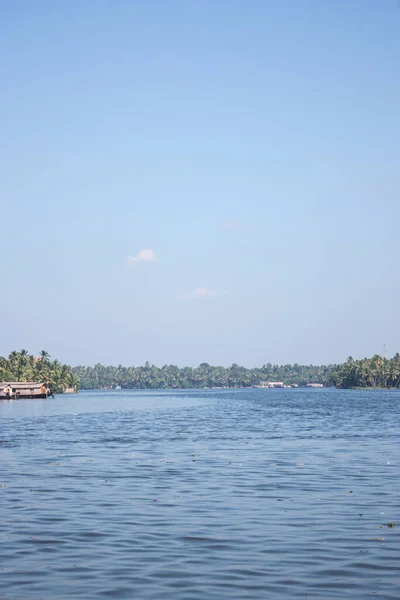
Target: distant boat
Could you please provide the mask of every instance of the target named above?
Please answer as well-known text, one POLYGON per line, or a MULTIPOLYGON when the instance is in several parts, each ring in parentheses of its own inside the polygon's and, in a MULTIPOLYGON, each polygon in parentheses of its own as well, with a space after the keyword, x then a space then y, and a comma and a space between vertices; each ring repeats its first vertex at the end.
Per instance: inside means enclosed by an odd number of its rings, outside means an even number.
POLYGON ((118 386, 115 386, 115 390, 121 390, 121 386, 120 385, 116 385, 118 386))

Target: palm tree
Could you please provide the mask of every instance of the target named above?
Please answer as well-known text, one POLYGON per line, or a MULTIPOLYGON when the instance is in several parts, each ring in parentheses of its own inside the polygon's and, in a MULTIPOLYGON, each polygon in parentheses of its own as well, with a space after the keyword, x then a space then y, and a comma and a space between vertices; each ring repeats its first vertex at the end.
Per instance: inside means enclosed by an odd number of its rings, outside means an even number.
POLYGON ((80 383, 80 379, 74 373, 70 372, 69 372, 66 377, 67 387, 72 388, 77 392, 80 383))
POLYGON ((398 388, 400 383, 400 354, 396 353, 394 357, 390 360, 391 366, 391 386, 394 387, 398 388))
MULTIPOLYGON (((67 365, 63 365, 57 360, 50 362, 48 353, 45 351, 40 352, 40 359, 36 359, 23 348, 20 352, 12 351, 7 359, 0 357, 0 378, 6 381, 31 381, 48 383, 54 391, 63 392, 68 385, 68 378, 72 373, 71 369, 67 365)), ((73 386, 78 386, 80 381, 75 378, 73 381, 73 386)))
MULTIPOLYGON (((8 359, 8 370, 12 373, 17 372, 18 365, 19 361, 19 355, 17 351, 12 351, 9 356, 8 359)), ((16 378, 14 374, 12 378, 16 378)))

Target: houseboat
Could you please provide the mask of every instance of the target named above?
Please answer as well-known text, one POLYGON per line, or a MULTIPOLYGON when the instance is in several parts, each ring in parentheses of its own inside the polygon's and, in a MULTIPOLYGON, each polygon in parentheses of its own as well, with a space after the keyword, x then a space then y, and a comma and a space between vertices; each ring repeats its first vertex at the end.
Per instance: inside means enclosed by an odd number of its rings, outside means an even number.
POLYGON ((28 398, 37 399, 46 399, 53 394, 52 393, 49 387, 46 383, 26 382, 0 382, 0 399, 24 399, 28 398))

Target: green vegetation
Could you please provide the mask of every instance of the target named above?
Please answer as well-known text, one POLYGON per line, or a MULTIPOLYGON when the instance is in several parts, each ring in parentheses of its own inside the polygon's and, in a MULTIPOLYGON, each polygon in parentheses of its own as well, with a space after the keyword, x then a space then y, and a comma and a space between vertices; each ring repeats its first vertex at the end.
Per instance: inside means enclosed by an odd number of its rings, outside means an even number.
POLYGON ((365 358, 360 360, 356 360, 351 357, 344 363, 333 369, 330 375, 330 380, 333 385, 339 388, 400 388, 400 354, 396 353, 394 357, 390 359, 375 354, 372 358, 365 358))
POLYGON ((146 363, 143 367, 104 366, 98 363, 93 367, 85 367, 81 366, 73 368, 73 372, 80 380, 82 389, 107 389, 119 386, 125 389, 139 388, 144 389, 175 388, 233 387, 249 387, 255 385, 259 385, 264 381, 281 381, 287 384, 296 384, 302 386, 312 382, 317 382, 329 385, 330 381, 329 377, 334 366, 302 366, 297 364, 280 366, 267 363, 260 368, 248 369, 234 364, 228 368, 220 366, 211 366, 204 362, 198 368, 186 367, 180 368, 173 365, 166 365, 161 368, 146 363))
POLYGON ((377 355, 359 360, 355 360, 350 357, 344 364, 323 366, 305 365, 280 365, 265 364, 260 368, 247 369, 236 364, 228 368, 203 363, 196 368, 188 367, 179 368, 173 365, 166 365, 160 368, 148 363, 143 367, 104 366, 98 363, 93 367, 76 367, 71 370, 80 379, 82 389, 109 389, 118 386, 124 389, 138 388, 143 389, 226 387, 247 387, 259 385, 266 381, 281 381, 287 385, 296 384, 301 387, 311 383, 318 383, 343 389, 360 387, 367 388, 400 388, 400 354, 396 354, 391 360, 377 355))
POLYGON ((109 389, 119 386, 124 389, 204 388, 209 387, 247 387, 259 385, 266 381, 281 381, 287 385, 296 384, 300 386, 316 382, 340 388, 400 388, 400 353, 390 359, 377 355, 359 360, 350 357, 345 363, 338 365, 319 366, 294 364, 281 366, 268 363, 259 368, 248 369, 235 364, 230 367, 214 366, 204 363, 195 368, 166 365, 160 368, 148 363, 141 367, 105 366, 97 364, 93 367, 78 366, 73 368, 51 359, 47 351, 42 351, 38 357, 31 355, 25 350, 11 352, 7 359, 0 356, 0 381, 31 381, 48 383, 54 393, 63 393, 66 388, 99 389, 109 389))
POLYGON ((19 352, 14 351, 10 353, 8 359, 0 357, 0 380, 10 382, 19 382, 30 381, 47 383, 53 393, 63 393, 66 388, 74 388, 77 390, 79 386, 79 378, 74 374, 69 366, 61 364, 57 359, 50 361, 50 356, 47 352, 43 350, 38 357, 28 354, 28 351, 23 349, 19 352))

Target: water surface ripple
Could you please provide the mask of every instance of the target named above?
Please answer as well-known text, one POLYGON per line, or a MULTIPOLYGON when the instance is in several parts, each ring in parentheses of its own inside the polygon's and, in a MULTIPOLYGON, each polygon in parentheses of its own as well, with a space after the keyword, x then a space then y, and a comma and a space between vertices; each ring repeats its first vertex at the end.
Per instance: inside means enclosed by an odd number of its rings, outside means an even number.
POLYGON ((117 598, 200 600, 279 598, 283 599, 400 599, 400 496, 399 473, 400 393, 390 391, 282 390, 196 390, 155 392, 88 392, 46 401, 0 401, 0 598, 10 600, 55 600, 117 598))

